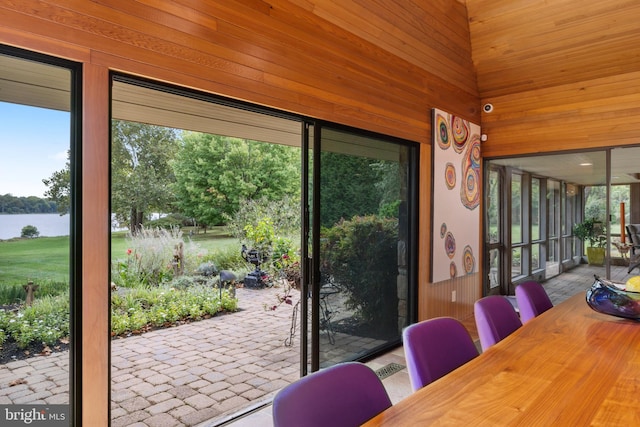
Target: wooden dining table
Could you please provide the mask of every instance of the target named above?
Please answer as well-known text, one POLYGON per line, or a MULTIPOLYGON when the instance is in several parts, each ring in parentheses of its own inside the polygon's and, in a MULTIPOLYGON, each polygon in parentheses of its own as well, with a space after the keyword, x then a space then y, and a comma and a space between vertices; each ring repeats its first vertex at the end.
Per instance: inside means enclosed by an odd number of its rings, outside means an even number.
POLYGON ((366 423, 366 427, 381 426, 567 426, 640 426, 640 322, 594 312, 587 304, 584 293, 579 293, 526 323, 513 333, 468 363, 408 396, 366 423))

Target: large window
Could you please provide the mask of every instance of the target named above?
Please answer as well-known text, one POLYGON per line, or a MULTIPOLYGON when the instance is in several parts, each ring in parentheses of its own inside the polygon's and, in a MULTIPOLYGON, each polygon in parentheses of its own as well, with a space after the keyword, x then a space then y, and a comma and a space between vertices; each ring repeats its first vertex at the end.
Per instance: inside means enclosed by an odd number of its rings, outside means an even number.
POLYGON ((606 255, 599 274, 608 275, 608 265, 628 263, 628 241, 624 228, 625 223, 640 223, 640 210, 635 200, 640 199, 640 175, 634 172, 640 155, 640 147, 632 147, 598 151, 550 155, 486 161, 485 167, 490 171, 485 182, 485 202, 487 206, 485 252, 489 262, 485 293, 489 293, 494 282, 505 276, 510 283, 500 284, 501 293, 512 293, 518 283, 530 279, 541 281, 562 273, 580 263, 589 262, 589 242, 582 242, 575 233, 576 225, 588 219, 596 219, 602 226, 606 255), (492 233, 500 227, 509 231, 504 235, 492 233), (510 215, 502 217, 498 214, 504 208, 510 215), (496 190, 501 185, 506 186, 507 192, 496 190), (494 235, 505 245, 497 244, 494 235), (493 206, 500 203, 500 210, 493 206), (504 200, 497 195, 504 194, 504 200))
POLYGON ((79 406, 73 403, 79 394, 77 372, 73 368, 79 342, 75 334, 78 329, 79 300, 75 298, 81 264, 72 255, 79 249, 79 218, 76 214, 76 203, 79 149, 76 139, 78 132, 76 83, 79 78, 77 67, 73 64, 38 55, 0 47, 0 117, 1 129, 0 146, 3 154, 0 158, 0 280, 0 371, 2 395, 0 399, 0 425, 21 420, 55 426, 67 426, 72 424, 79 406))

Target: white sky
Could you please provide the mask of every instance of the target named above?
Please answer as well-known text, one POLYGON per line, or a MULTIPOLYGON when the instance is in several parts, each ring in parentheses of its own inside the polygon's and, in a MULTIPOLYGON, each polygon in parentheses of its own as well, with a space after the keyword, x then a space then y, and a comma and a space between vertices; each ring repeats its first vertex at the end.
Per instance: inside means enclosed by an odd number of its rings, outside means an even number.
POLYGON ((50 178, 53 172, 64 169, 66 161, 67 151, 70 145, 70 113, 25 106, 0 102, 0 194, 4 195, 8 193, 18 197, 29 196, 43 197, 46 187, 41 180, 50 178))

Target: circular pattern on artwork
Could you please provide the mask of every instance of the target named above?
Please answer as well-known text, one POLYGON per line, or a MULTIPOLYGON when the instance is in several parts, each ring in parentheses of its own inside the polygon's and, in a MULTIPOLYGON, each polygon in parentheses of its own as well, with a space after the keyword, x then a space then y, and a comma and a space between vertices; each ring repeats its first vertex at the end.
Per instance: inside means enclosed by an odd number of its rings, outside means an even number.
POLYGON ((472 167, 479 169, 480 165, 481 154, 480 147, 480 136, 476 134, 472 136, 470 141, 469 152, 469 161, 472 167))
POLYGON ((440 229, 440 237, 443 238, 444 238, 447 231, 447 227, 446 223, 442 223, 440 229))
POLYGON ((466 274, 470 274, 474 272, 475 268, 475 258, 473 254, 472 248, 468 245, 464 247, 463 254, 463 264, 464 270, 466 274))
POLYGON ((447 121, 441 114, 437 114, 435 122, 436 122, 437 136, 437 142, 439 147, 444 150, 448 149, 451 143, 449 136, 449 130, 448 126, 447 121))
POLYGON ((454 188, 456 184, 456 172, 455 167, 452 163, 448 162, 445 167, 445 179, 446 187, 450 190, 454 188))
POLYGON ((469 137, 469 123, 461 118, 456 116, 451 115, 451 131, 453 138, 454 144, 453 146, 457 153, 461 153, 469 137))
POLYGON ((453 235, 450 231, 448 231, 445 236, 444 243, 444 248, 447 255, 450 259, 453 259, 454 255, 455 255, 456 247, 455 239, 453 235))
POLYGON ((454 278, 457 277, 457 267, 455 262, 453 260, 450 264, 450 278, 454 278))
POLYGON ((480 139, 473 136, 469 143, 462 162, 462 184, 460 190, 461 201, 464 206, 471 210, 479 206, 480 196, 480 139))

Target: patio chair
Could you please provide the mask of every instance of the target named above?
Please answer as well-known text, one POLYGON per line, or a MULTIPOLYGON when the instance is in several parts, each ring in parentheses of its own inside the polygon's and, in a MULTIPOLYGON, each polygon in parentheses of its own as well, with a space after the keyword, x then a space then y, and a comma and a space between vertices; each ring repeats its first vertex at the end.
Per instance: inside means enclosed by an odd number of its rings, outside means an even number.
POLYGON ((481 345, 483 351, 500 341, 522 326, 522 323, 512 304, 503 296, 499 295, 492 295, 477 300, 474 304, 474 314, 481 345))
POLYGON ((460 321, 449 317, 439 317, 413 324, 403 330, 404 352, 411 384, 414 391, 415 391, 440 378, 479 355, 479 353, 469 333, 460 321))
POLYGON ((344 362, 316 372, 302 378, 287 386, 278 392, 273 401, 272 411, 274 427, 355 427, 360 425, 391 406, 391 401, 381 381, 373 370, 364 364, 357 362, 344 362))
POLYGON ((625 227, 630 241, 632 245, 630 252, 628 273, 631 273, 632 270, 640 266, 640 224, 629 224, 625 226, 625 227))

